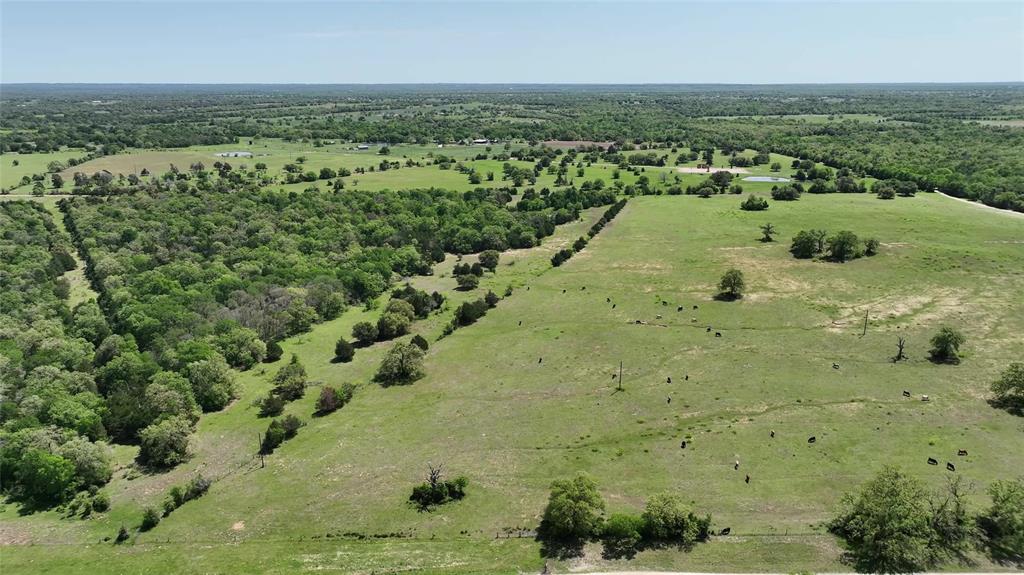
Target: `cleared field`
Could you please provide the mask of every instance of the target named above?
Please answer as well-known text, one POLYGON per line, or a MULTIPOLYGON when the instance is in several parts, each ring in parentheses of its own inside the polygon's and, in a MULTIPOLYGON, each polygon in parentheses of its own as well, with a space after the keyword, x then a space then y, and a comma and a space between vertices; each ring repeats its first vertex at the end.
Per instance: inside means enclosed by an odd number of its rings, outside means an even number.
MULTIPOLYGON (((81 150, 64 150, 59 152, 45 153, 19 154, 5 154, 0 157, 0 188, 10 188, 16 186, 24 176, 32 176, 36 174, 46 174, 48 164, 54 161, 65 163, 70 159, 84 156, 85 152, 81 150)), ((48 173, 45 183, 47 189, 51 187, 48 173)), ((30 186, 24 189, 29 190, 30 186)))
MULTIPOLYGON (((297 353, 315 382, 361 384, 352 404, 326 418, 309 418, 317 390, 287 408, 308 421, 307 427, 270 457, 264 469, 253 458, 257 433, 267 426, 249 403, 268 390, 276 365, 242 374, 243 395, 231 408, 201 419, 192 461, 166 474, 127 479, 123 470, 114 475, 111 513, 88 521, 58 520, 55 511, 17 518, 11 505, 0 514, 0 536, 7 542, 36 543, 3 548, 5 572, 137 572, 159 563, 188 571, 246 570, 284 573, 302 569, 393 570, 407 565, 417 572, 505 572, 538 570, 544 563, 533 540, 495 538, 507 529, 536 527, 551 480, 587 470, 598 482, 610 511, 639 510, 647 496, 666 489, 681 494, 733 533, 688 552, 642 552, 631 562, 605 562, 593 547, 581 562, 552 568, 794 571, 844 569, 834 540, 821 527, 841 495, 889 463, 938 487, 950 472, 926 464, 927 457, 955 462, 981 504, 985 486, 994 479, 1015 477, 1024 467, 1022 421, 986 404, 987 387, 1006 363, 1021 356, 1024 327, 1024 222, 926 194, 888 202, 866 195, 804 196, 799 202, 773 202, 767 212, 740 212, 738 197, 637 197, 587 248, 560 268, 549 268, 550 253, 584 232, 599 210, 559 229, 541 248, 504 254, 498 272, 473 293, 455 292, 449 261, 414 284, 443 291, 457 302, 511 284, 515 292, 479 322, 435 343, 448 314, 415 324, 431 342, 424 379, 410 386, 383 388, 367 383, 388 343, 360 350, 351 364, 329 364, 335 339, 378 311, 355 310, 284 343, 285 354, 297 353), (795 260, 787 252, 790 236, 808 228, 848 229, 883 242, 880 255, 843 264, 795 260), (143 506, 159 504, 167 490, 198 469, 218 479, 207 496, 182 507, 153 530, 120 547, 96 543, 123 524, 136 525, 143 506), (467 499, 426 514, 406 504, 411 486, 422 479, 429 461, 470 479, 467 499), (927 339, 942 325, 954 325, 969 337, 960 366, 939 366, 926 361, 927 339), (718 278, 732 266, 747 274, 748 294, 736 303, 712 300, 718 278), (778 228, 780 242, 762 245, 757 226, 769 221, 778 228), (908 338, 908 362, 891 363, 898 335, 908 338), (624 392, 611 378, 624 365, 624 392)), ((118 456, 127 465, 134 449, 122 447, 118 456)))

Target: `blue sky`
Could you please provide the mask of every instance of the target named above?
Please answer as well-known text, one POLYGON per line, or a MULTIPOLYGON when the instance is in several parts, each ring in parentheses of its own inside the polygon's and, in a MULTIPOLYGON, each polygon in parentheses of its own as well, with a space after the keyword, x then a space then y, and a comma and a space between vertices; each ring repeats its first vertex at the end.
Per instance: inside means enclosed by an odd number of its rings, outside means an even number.
POLYGON ((1 82, 350 83, 419 83, 452 82, 511 83, 786 83, 1024 81, 1024 2, 718 2, 602 2, 598 3, 528 2, 220 2, 14 2, 0 0, 1 82))

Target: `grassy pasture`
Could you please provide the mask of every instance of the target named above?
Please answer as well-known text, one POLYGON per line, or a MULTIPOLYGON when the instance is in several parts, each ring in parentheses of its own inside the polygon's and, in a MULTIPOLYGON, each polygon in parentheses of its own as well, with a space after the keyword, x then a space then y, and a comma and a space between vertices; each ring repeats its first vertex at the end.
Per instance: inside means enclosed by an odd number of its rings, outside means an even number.
MULTIPOLYGON (((837 545, 821 526, 842 494, 892 463, 938 488, 950 472, 925 464, 928 456, 955 463, 981 506, 989 481, 1016 476, 1024 466, 1022 421, 986 404, 987 386, 1007 362, 1020 357, 1024 330, 1024 221, 1004 214, 982 212, 939 195, 923 195, 883 202, 869 195, 804 196, 799 202, 773 202, 767 212, 741 212, 738 197, 637 197, 587 248, 560 268, 549 269, 550 253, 584 232, 601 210, 589 210, 581 221, 563 226, 542 247, 504 254, 498 272, 473 293, 453 292, 452 257, 415 285, 444 291, 453 303, 511 284, 516 292, 479 322, 435 343, 450 312, 414 324, 431 342, 423 381, 386 389, 367 383, 389 343, 359 350, 352 364, 330 364, 335 338, 380 312, 356 309, 284 343, 285 354, 297 353, 315 382, 361 384, 352 404, 325 418, 310 418, 317 388, 287 408, 308 421, 307 427, 267 459, 265 470, 253 458, 257 433, 267 427, 250 402, 266 392, 277 364, 241 374, 242 397, 224 412, 204 416, 195 437, 193 460, 166 474, 133 478, 123 467, 109 487, 114 509, 91 521, 58 520, 55 511, 20 517, 11 505, 0 513, 1 539, 28 544, 3 548, 5 572, 140 572, 159 564, 187 571, 388 570, 408 566, 417 572, 508 572, 540 569, 538 546, 529 539, 495 539, 506 528, 535 527, 551 480, 585 470, 597 479, 610 512, 639 510, 647 496, 666 489, 683 495, 733 533, 688 552, 643 552, 630 562, 605 562, 593 547, 581 563, 556 567, 722 570, 843 570, 837 545), (787 252, 789 237, 806 228, 848 229, 883 242, 880 255, 843 264, 794 260, 787 252), (97 543, 122 524, 135 525, 145 505, 159 505, 167 490, 197 470, 219 479, 206 497, 183 506, 152 531, 119 548, 97 543), (422 479, 428 460, 471 479, 466 500, 423 514, 405 503, 412 485, 422 479), (926 360, 927 340, 943 323, 961 328, 969 338, 963 364, 939 367, 926 360), (749 293, 736 303, 712 300, 718 278, 731 266, 745 271, 749 293), (779 242, 762 245, 757 227, 767 221, 779 228, 779 242), (898 335, 908 338, 908 362, 891 363, 898 335), (624 363, 624 392, 615 391, 618 362, 624 363), (370 536, 365 542, 342 537, 347 532, 370 536), (860 337, 865 310, 870 318, 867 333, 860 337)), ((117 455, 126 466, 135 450, 124 446, 117 455)))
MULTIPOLYGON (((44 183, 48 189, 52 186, 47 171, 47 165, 55 160, 66 163, 69 159, 85 156, 85 151, 69 149, 50 153, 12 154, 3 154, 0 158, 0 187, 7 188, 18 185, 23 176, 31 176, 42 173, 47 176, 44 183), (17 166, 13 165, 15 161, 19 162, 17 166)), ((26 191, 31 190, 31 186, 21 187, 26 191)))
MULTIPOLYGON (((74 172, 90 174, 103 170, 125 175, 147 170, 154 175, 165 173, 172 164, 183 170, 200 161, 210 170, 215 161, 226 161, 236 168, 244 165, 251 169, 258 163, 266 163, 269 176, 283 176, 285 164, 297 164, 297 158, 305 156, 301 171, 319 172, 323 167, 356 169, 375 167, 384 159, 402 162, 403 168, 354 174, 344 179, 346 187, 373 191, 417 187, 438 187, 466 191, 482 186, 504 186, 512 183, 501 179, 502 160, 473 160, 477 154, 488 153, 485 146, 394 145, 387 156, 378 155, 379 146, 374 145, 368 150, 356 150, 352 143, 334 143, 312 148, 308 142, 289 142, 273 139, 241 139, 237 144, 192 147, 172 150, 131 150, 125 153, 97 158, 79 166, 71 167, 61 172, 66 181, 65 190, 70 190, 74 172), (436 165, 404 167, 406 159, 424 163, 430 160, 430 154, 452 157, 479 172, 484 181, 478 185, 470 184, 468 176, 453 169, 442 170, 436 165), (253 158, 217 157, 218 152, 252 152, 253 158), (495 181, 488 182, 485 177, 488 171, 495 173, 495 181)), ((650 152, 669 156, 669 165, 664 167, 643 167, 640 175, 646 175, 655 188, 676 184, 683 186, 698 184, 710 174, 679 173, 675 162, 677 155, 689 151, 682 147, 675 153, 665 148, 624 153, 650 152)), ((768 164, 746 168, 750 173, 740 175, 738 181, 746 192, 770 193, 771 183, 739 181, 749 175, 771 175, 789 177, 793 173, 789 166, 792 158, 773 154, 772 161, 778 161, 784 166, 780 173, 771 172, 768 164)), ((611 185, 615 166, 603 162, 584 168, 584 176, 577 176, 575 167, 570 167, 569 176, 575 183, 599 178, 611 185)), ((29 174, 44 171, 47 163, 55 159, 67 159, 56 154, 25 154, 17 157, 29 174)), ((316 182, 274 185, 275 188, 298 192, 313 186, 328 190, 331 181, 320 180, 316 182)), ((538 177, 536 188, 554 187, 556 176, 545 172, 538 177)), ((713 162, 716 168, 728 167, 728 157, 718 151, 713 162)), ((626 184, 635 183, 639 176, 622 170, 619 178, 626 184)), ((7 159, 3 159, 5 185, 15 185, 21 176, 21 171, 7 183, 7 159)), ((13 190, 12 195, 28 195, 32 186, 23 186, 13 190)), ((513 161, 512 165, 532 169, 533 163, 513 161)), ((492 145, 490 154, 502 152, 504 144, 492 145)), ((695 167, 699 161, 687 161, 679 167, 695 167)), ((48 179, 45 184, 49 193, 55 193, 48 179)), ((755 151, 747 150, 741 154, 751 158, 755 151)), ((515 143, 512 148, 522 147, 523 143, 515 143)))

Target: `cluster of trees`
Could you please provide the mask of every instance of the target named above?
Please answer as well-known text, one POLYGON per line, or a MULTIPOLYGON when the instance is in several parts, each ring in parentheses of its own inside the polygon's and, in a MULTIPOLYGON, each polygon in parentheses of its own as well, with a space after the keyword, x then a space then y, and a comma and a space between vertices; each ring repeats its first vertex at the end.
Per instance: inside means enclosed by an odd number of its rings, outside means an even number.
MULTIPOLYGON (((684 192, 688 195, 696 195, 706 198, 716 194, 732 193, 733 194, 742 194, 743 190, 742 186, 735 184, 730 185, 734 177, 732 173, 727 171, 721 170, 713 173, 704 181, 695 185, 688 186, 684 192)), ((670 189, 668 193, 673 194, 673 190, 670 189)))
POLYGON ((479 286, 479 281, 485 271, 495 272, 499 261, 500 254, 495 250, 487 250, 478 255, 478 262, 471 264, 465 262, 457 263, 454 267, 452 273, 456 280, 459 289, 467 291, 475 289, 479 286))
MULTIPOLYGON (((145 508, 140 528, 143 531, 148 531, 157 525, 160 521, 161 517, 165 518, 187 502, 199 498, 206 494, 213 482, 201 474, 197 474, 190 479, 188 483, 183 486, 175 486, 170 489, 162 505, 162 513, 157 512, 156 508, 145 508)), ((121 531, 125 531, 123 525, 121 531)))
MULTIPOLYGON (((85 302, 70 310, 67 304, 71 286, 62 275, 76 266, 69 238, 58 228, 44 207, 34 202, 0 202, 0 274, 4 285, 0 298, 0 469, 0 491, 31 508, 47 507, 68 502, 81 492, 74 509, 105 509, 99 490, 112 476, 112 454, 106 442, 119 431, 116 417, 125 411, 119 407, 110 369, 96 369, 105 364, 111 331, 95 302, 85 302)), ((151 410, 138 415, 145 425, 161 415, 151 410)))
POLYGON ((115 152, 126 147, 173 147, 234 142, 240 137, 271 137, 318 142, 329 139, 351 141, 450 143, 481 137, 506 141, 516 138, 536 143, 549 139, 615 141, 613 148, 625 148, 625 137, 640 142, 685 142, 691 150, 754 148, 845 168, 880 179, 896 178, 1007 209, 1023 210, 1024 134, 1014 128, 986 126, 962 120, 1007 117, 1024 99, 1019 89, 1011 86, 897 87, 842 87, 728 88, 651 88, 626 94, 615 87, 499 94, 485 88, 470 91, 447 88, 425 90, 396 88, 387 93, 359 88, 290 88, 288 94, 241 94, 228 87, 137 89, 24 87, 5 91, 0 119, 8 130, 0 135, 0 152, 51 150, 66 146, 115 152), (838 120, 843 113, 883 115, 882 121, 838 120), (817 124, 795 116, 803 114, 829 114, 837 120, 817 124), (462 107, 458 116, 447 113, 451 104, 486 104, 462 107), (404 105, 414 112, 379 114, 365 112, 401 109, 404 105), (317 114, 295 114, 305 106, 316 106, 317 114), (621 114, 622 98, 629 98, 630 114, 621 114), (90 101, 104 99, 102 117, 90 101))
POLYGON ((863 256, 872 256, 877 254, 880 243, 873 237, 863 241, 853 232, 846 230, 838 232, 830 236, 825 230, 813 229, 811 230, 802 230, 793 238, 790 251, 793 256, 800 259, 808 259, 820 254, 830 261, 843 262, 863 256))
POLYGON ((550 211, 522 213, 505 209, 506 199, 487 192, 459 194, 435 190, 372 194, 352 191, 337 196, 317 193, 279 194, 265 189, 233 192, 217 190, 198 195, 168 191, 114 198, 102 203, 78 201, 68 203, 69 223, 87 259, 87 271, 101 293, 100 301, 118 332, 134 334, 141 347, 160 355, 173 355, 180 340, 200 338, 216 346, 234 367, 248 368, 266 356, 262 345, 308 329, 313 322, 334 318, 350 303, 371 299, 384 291, 394 275, 424 273, 449 250, 457 253, 531 246, 553 230, 550 211), (336 262, 338 252, 346 255, 336 262))
POLYGON ((579 553, 583 544, 589 541, 599 539, 603 542, 605 556, 611 558, 632 557, 639 550, 652 547, 673 546, 688 548, 710 537, 711 515, 700 516, 694 513, 678 495, 666 493, 650 496, 641 515, 618 513, 604 519, 605 504, 592 478, 582 474, 570 479, 554 481, 537 533, 549 553, 556 556, 569 556, 579 553))
POLYGON ((442 478, 443 466, 428 465, 429 470, 427 479, 424 483, 414 486, 409 501, 421 510, 427 510, 433 507, 464 498, 468 481, 467 477, 459 476, 448 481, 442 478))
POLYGON ((914 197, 919 190, 918 184, 912 181, 908 181, 892 179, 886 180, 879 180, 873 183, 871 187, 871 192, 875 194, 880 199, 893 199, 897 196, 904 197, 914 197))
POLYGON ((300 428, 306 424, 303 421, 294 415, 290 414, 280 419, 273 419, 270 423, 262 438, 260 452, 263 454, 270 454, 285 441, 296 436, 300 428))
POLYGON ((768 202, 764 199, 758 196, 752 194, 740 204, 741 209, 747 211, 760 211, 767 210, 769 206, 768 202))
POLYGON ((950 560, 963 560, 970 549, 977 543, 986 543, 998 554, 1024 556, 1024 480, 994 482, 989 489, 993 505, 981 515, 971 514, 967 495, 959 478, 950 480, 946 489, 940 492, 929 492, 921 481, 891 467, 887 467, 855 493, 843 497, 839 514, 829 522, 829 529, 845 540, 850 557, 858 571, 882 573, 906 573, 923 571, 937 567, 950 560))
POLYGON ((620 200, 607 209, 599 220, 592 225, 588 232, 588 238, 581 237, 576 240, 571 248, 564 248, 555 253, 550 260, 553 266, 558 267, 568 260, 576 253, 584 249, 589 242, 594 237, 625 207, 627 200, 625 198, 620 200))

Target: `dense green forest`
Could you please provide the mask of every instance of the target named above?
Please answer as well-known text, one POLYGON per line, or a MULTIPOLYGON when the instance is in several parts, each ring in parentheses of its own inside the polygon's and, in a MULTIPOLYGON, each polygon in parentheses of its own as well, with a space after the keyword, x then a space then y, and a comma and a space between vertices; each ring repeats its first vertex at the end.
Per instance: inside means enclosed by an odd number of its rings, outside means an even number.
POLYGON ((64 87, 16 86, 5 92, 0 121, 11 131, 0 136, 0 151, 45 151, 74 146, 111 154, 126 148, 176 147, 233 142, 240 137, 275 137, 316 142, 326 140, 386 142, 447 143, 482 137, 494 140, 587 140, 637 143, 672 142, 700 149, 711 145, 768 150, 824 162, 877 177, 916 181, 920 187, 978 200, 999 207, 1024 211, 1024 129, 977 124, 974 120, 1018 120, 1024 117, 1024 87, 1017 84, 979 84, 975 85, 753 86, 538 86, 364 87, 342 86, 292 87, 279 86, 129 87, 80 86, 64 87), (835 121, 811 122, 804 115, 825 115, 835 121))

